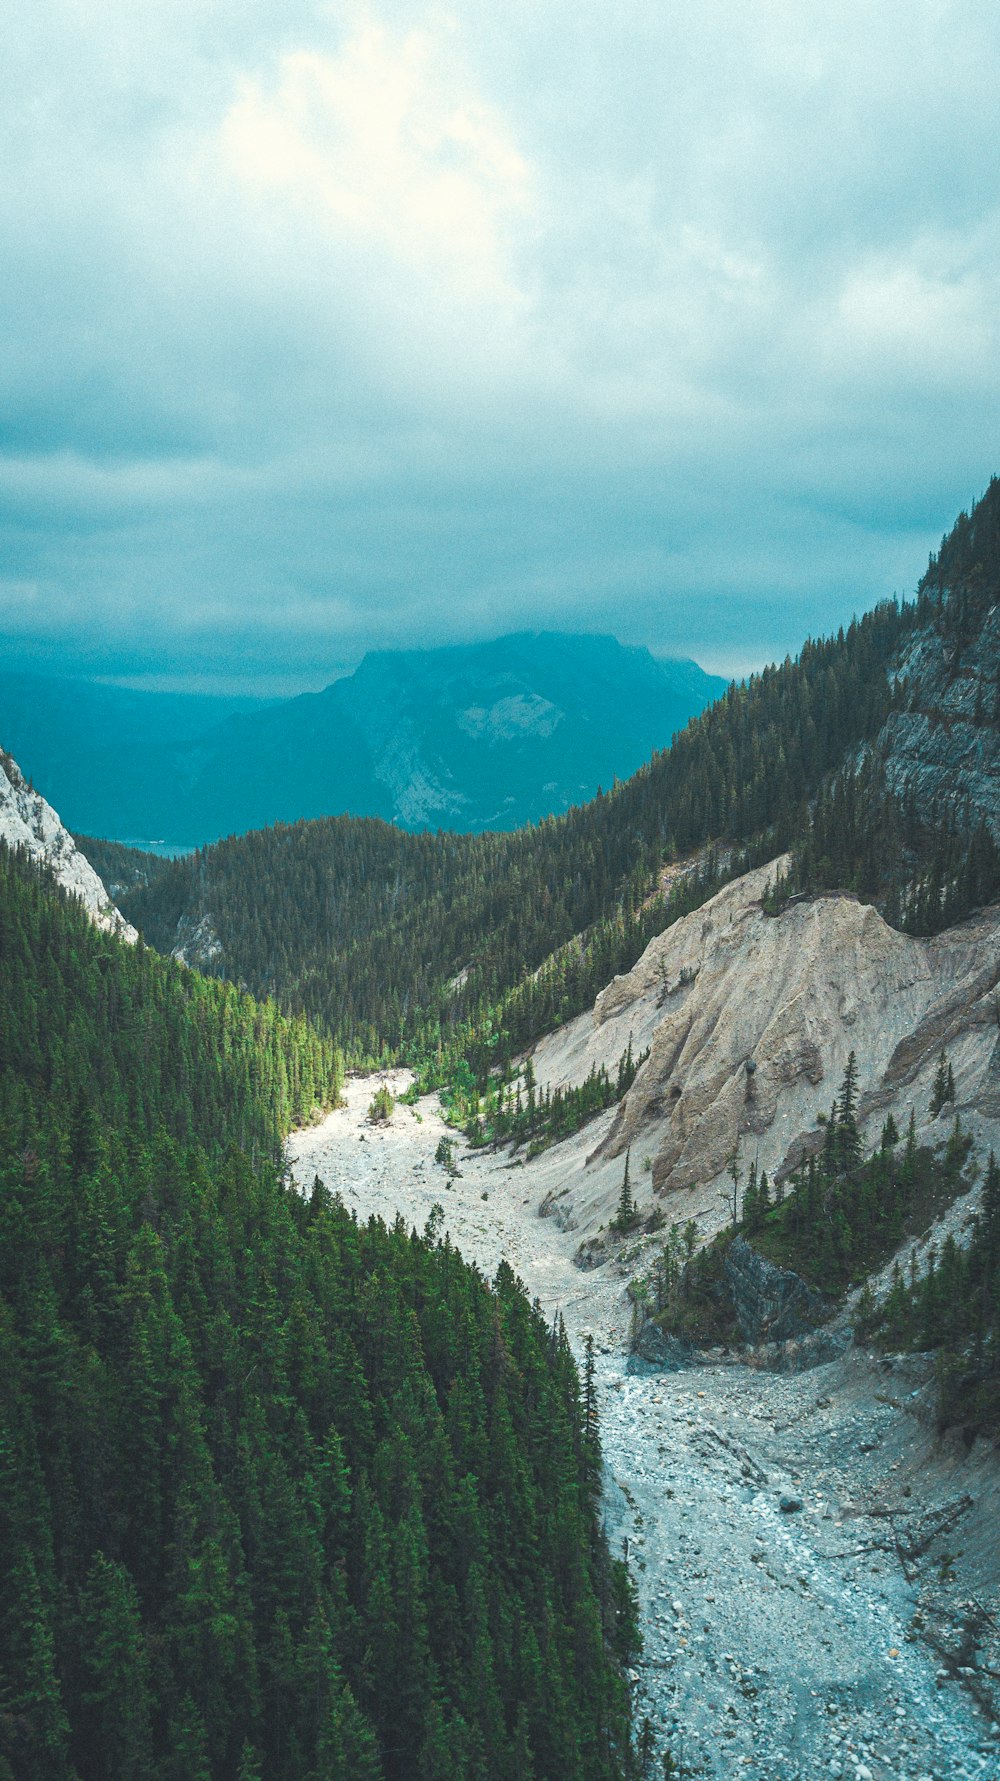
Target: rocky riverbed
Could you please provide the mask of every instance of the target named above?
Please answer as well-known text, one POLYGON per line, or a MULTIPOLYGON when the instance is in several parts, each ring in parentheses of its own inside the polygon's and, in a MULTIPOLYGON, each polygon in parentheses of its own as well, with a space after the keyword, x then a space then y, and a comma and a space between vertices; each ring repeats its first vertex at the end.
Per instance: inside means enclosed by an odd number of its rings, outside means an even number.
POLYGON ((365 1117, 379 1077, 347 1084, 346 1106, 290 1143, 292 1173, 305 1191, 317 1173, 361 1216, 402 1217, 422 1229, 436 1203, 456 1244, 489 1275, 504 1256, 549 1314, 561 1309, 575 1345, 590 1331, 597 1347, 607 1481, 604 1510, 612 1543, 628 1552, 640 1593, 645 1650, 634 1675, 637 1715, 653 1723, 658 1749, 669 1745, 684 1774, 751 1781, 963 1781, 1000 1779, 1000 1737, 993 1671, 1000 1675, 1000 1481, 991 1455, 935 1443, 931 1363, 923 1357, 887 1358, 857 1353, 798 1375, 754 1371, 722 1357, 679 1373, 629 1373, 625 1286, 611 1263, 585 1274, 572 1264, 577 1239, 537 1211, 602 1123, 528 1164, 458 1148, 455 1178, 433 1159, 445 1126, 433 1101, 397 1108, 388 1126, 372 1127, 365 1117))

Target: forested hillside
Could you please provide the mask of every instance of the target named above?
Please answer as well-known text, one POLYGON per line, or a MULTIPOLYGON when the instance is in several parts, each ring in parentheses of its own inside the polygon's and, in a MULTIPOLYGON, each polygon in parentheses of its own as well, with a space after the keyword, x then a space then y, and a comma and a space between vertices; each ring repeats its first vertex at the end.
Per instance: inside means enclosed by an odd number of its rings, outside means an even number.
POLYGON ((628 1765, 628 1702, 618 1667, 636 1636, 625 1570, 611 1564, 595 1518, 599 1452, 591 1394, 582 1392, 563 1332, 542 1322, 506 1268, 492 1290, 437 1234, 357 1225, 321 1183, 305 1201, 285 1188, 277 1155, 283 1130, 337 1092, 337 1063, 329 1042, 246 996, 102 934, 22 860, 0 852, 0 1767, 2 1781, 252 1781, 464 1781, 613 1781, 628 1765))
POLYGON ((164 1133, 177 1142, 219 1151, 232 1143, 276 1161, 285 1131, 337 1100, 341 1062, 331 1042, 300 1018, 287 1020, 272 1003, 256 1003, 234 986, 209 980, 164 960, 141 944, 133 948, 98 930, 76 900, 55 893, 44 873, 0 845, 0 1131, 8 1153, 25 1145, 39 1149, 54 1167, 85 1131, 117 1130, 137 1144, 164 1133))

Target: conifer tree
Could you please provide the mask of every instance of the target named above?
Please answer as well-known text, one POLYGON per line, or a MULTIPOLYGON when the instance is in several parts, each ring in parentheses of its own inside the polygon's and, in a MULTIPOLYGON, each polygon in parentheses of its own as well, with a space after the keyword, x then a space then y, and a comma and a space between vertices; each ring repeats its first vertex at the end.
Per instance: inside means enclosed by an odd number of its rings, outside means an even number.
POLYGON ((613 1229, 623 1234, 633 1229, 637 1218, 637 1211, 630 1184, 630 1145, 626 1151, 625 1164, 616 1217, 612 1222, 613 1229))
POLYGON ((937 1118, 946 1105, 954 1101, 955 1088, 952 1067, 942 1050, 939 1055, 933 1086, 930 1107, 931 1118, 937 1118))
POLYGON ((853 1048, 848 1056, 843 1080, 836 1107, 837 1160, 840 1168, 846 1170, 855 1167, 861 1156, 861 1142, 857 1124, 857 1088, 858 1070, 856 1054, 853 1048))

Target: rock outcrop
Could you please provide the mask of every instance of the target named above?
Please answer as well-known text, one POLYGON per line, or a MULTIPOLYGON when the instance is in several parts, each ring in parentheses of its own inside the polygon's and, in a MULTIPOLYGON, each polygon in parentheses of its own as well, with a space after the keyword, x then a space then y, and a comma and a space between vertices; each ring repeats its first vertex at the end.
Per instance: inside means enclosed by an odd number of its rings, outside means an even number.
POLYGON ((223 949, 216 932, 211 914, 207 913, 196 919, 182 915, 178 923, 176 942, 170 956, 181 963, 198 970, 210 971, 222 956, 223 949))
POLYGON ((644 1318, 635 1333, 626 1369, 632 1375, 650 1372, 680 1372, 697 1363, 699 1357, 696 1350, 676 1336, 666 1332, 651 1318, 644 1318))
POLYGON ((12 758, 0 750, 0 840, 13 849, 20 849, 35 861, 48 867, 57 883, 81 902, 96 925, 133 943, 138 936, 112 902, 101 879, 78 848, 57 814, 41 795, 31 787, 12 758))
POLYGON ((796 1273, 779 1267, 756 1252, 743 1237, 737 1236, 728 1247, 723 1266, 725 1286, 744 1342, 755 1345, 765 1342, 783 1342, 810 1334, 823 1320, 828 1308, 825 1300, 796 1273))
POLYGON ((996 688, 1000 662, 1000 608, 999 604, 987 612, 981 625, 966 641, 961 651, 943 641, 932 624, 914 633, 894 668, 893 679, 906 687, 906 708, 892 712, 869 751, 883 762, 889 787, 900 796, 909 796, 928 819, 937 810, 953 810, 974 826, 983 819, 1000 841, 1000 727, 997 722, 996 688))

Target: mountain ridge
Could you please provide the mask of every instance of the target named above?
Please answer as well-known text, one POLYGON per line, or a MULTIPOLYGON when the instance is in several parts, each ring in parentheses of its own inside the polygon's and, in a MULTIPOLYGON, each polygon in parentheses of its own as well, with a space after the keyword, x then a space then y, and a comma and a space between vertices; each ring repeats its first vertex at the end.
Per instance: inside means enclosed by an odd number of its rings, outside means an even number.
POLYGON ((279 822, 346 813, 381 817, 407 828, 512 829, 565 810, 633 771, 724 689, 725 682, 687 661, 658 660, 643 648, 622 645, 609 635, 576 635, 542 631, 429 650, 370 651, 355 670, 320 691, 219 716, 220 702, 152 695, 36 681, 32 698, 24 697, 24 677, 0 675, 0 732, 16 757, 29 761, 73 831, 121 840, 198 845, 279 822))

